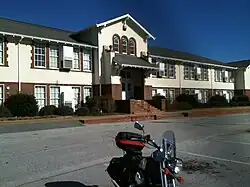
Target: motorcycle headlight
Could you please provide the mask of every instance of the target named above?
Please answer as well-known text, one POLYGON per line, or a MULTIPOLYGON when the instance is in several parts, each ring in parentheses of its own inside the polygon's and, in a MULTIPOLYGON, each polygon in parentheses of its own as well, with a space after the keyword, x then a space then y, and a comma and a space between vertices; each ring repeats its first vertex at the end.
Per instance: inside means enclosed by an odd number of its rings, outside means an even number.
POLYGON ((174 169, 174 171, 176 174, 180 173, 180 168, 176 166, 174 169))
POLYGON ((174 168, 174 172, 177 174, 180 173, 181 170, 183 166, 183 164, 182 160, 177 159, 176 162, 176 164, 174 168))

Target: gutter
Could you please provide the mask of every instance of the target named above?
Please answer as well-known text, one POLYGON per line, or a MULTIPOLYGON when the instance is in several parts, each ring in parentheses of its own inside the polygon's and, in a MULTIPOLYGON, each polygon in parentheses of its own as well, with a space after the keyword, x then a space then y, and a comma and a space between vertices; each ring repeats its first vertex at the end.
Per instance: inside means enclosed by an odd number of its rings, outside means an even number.
POLYGON ((59 40, 46 38, 33 36, 20 34, 14 33, 4 32, 0 31, 0 34, 5 35, 9 35, 14 37, 17 36, 23 38, 35 39, 43 41, 44 39, 44 41, 53 42, 65 44, 79 46, 93 48, 97 49, 99 47, 92 45, 78 43, 70 42, 59 40))
POLYGON ((215 64, 206 63, 202 62, 198 62, 190 60, 178 59, 179 58, 166 57, 154 55, 150 55, 151 57, 158 58, 166 59, 171 60, 185 62, 197 64, 202 64, 211 66, 220 67, 232 69, 239 69, 236 67, 226 66, 215 64))

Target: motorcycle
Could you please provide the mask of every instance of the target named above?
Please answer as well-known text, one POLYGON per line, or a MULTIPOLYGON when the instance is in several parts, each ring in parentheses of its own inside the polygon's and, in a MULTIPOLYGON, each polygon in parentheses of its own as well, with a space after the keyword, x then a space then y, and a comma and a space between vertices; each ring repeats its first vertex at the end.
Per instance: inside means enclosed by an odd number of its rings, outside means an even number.
POLYGON ((118 132, 115 138, 116 145, 126 153, 121 157, 116 157, 112 158, 106 170, 111 178, 111 182, 113 183, 115 187, 151 187, 155 186, 168 187, 177 187, 179 183, 183 183, 184 181, 182 177, 178 176, 181 170, 183 164, 182 160, 176 157, 176 150, 175 137, 174 132, 170 131, 164 132, 161 138, 161 142, 159 146, 154 140, 152 140, 149 134, 145 135, 144 128, 144 124, 137 122, 135 122, 133 127, 143 132, 140 134, 132 132, 118 132), (143 156, 142 151, 146 145, 151 146, 154 150, 151 156, 143 156))

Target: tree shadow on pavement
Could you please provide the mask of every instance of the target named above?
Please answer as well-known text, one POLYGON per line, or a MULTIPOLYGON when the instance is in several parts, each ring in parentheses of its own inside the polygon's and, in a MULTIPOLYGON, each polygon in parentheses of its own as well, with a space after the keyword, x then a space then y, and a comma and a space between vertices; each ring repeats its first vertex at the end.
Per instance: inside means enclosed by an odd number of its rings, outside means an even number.
POLYGON ((98 185, 86 185, 79 182, 73 181, 57 181, 55 182, 50 182, 45 184, 45 187, 98 187, 98 185))

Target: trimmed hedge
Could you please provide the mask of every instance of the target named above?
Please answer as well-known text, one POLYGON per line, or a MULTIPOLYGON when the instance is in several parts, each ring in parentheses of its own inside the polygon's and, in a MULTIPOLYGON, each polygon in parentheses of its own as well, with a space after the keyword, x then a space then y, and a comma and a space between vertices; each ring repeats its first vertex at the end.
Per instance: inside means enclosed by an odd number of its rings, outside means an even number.
POLYGON ((181 102, 177 104, 176 107, 177 110, 189 110, 193 109, 192 105, 187 102, 181 102))
POLYGON ((12 114, 9 109, 5 107, 3 106, 4 105, 0 106, 0 118, 3 117, 12 117, 12 114))
POLYGON ((86 107, 81 107, 77 109, 75 113, 77 116, 88 116, 90 113, 89 109, 86 107))
POLYGON ((224 96, 218 95, 214 95, 216 96, 213 96, 209 99, 208 104, 210 107, 224 107, 229 106, 229 104, 227 100, 224 96))
POLYGON ((197 108, 199 105, 199 103, 195 95, 184 94, 180 94, 176 99, 177 102, 180 103, 187 103, 193 107, 191 108, 197 108))
POLYGON ((14 117, 15 116, 21 117, 30 116, 36 116, 38 113, 38 106, 34 96, 32 95, 20 93, 17 94, 13 95, 12 95, 5 100, 4 106, 8 108, 14 117))
POLYGON ((65 116, 70 116, 74 115, 74 113, 73 108, 72 108, 68 106, 61 106, 57 108, 56 107, 55 113, 56 115, 65 116))
POLYGON ((233 101, 233 105, 240 106, 246 106, 250 105, 249 97, 246 95, 240 95, 238 96, 234 96, 232 99, 231 104, 233 101))
POLYGON ((44 107, 40 109, 39 114, 39 116, 46 116, 55 115, 56 113, 56 106, 52 105, 46 105, 48 106, 44 106, 44 107))

